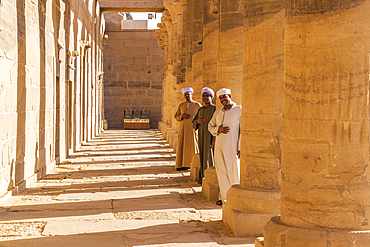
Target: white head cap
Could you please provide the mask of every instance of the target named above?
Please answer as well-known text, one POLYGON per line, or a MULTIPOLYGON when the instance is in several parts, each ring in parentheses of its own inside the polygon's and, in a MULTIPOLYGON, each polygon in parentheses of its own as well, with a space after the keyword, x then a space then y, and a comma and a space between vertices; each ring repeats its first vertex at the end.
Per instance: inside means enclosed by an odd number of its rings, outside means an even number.
POLYGON ((194 93, 193 89, 190 87, 185 87, 187 88, 183 88, 182 87, 181 92, 183 95, 187 92, 191 93, 192 95, 194 93))
POLYGON ((204 87, 202 90, 201 94, 202 96, 204 92, 206 92, 210 94, 211 94, 212 99, 214 96, 214 91, 210 88, 204 87))
POLYGON ((218 98, 221 94, 222 95, 226 94, 231 95, 231 90, 229 89, 223 88, 217 91, 217 96, 218 98))

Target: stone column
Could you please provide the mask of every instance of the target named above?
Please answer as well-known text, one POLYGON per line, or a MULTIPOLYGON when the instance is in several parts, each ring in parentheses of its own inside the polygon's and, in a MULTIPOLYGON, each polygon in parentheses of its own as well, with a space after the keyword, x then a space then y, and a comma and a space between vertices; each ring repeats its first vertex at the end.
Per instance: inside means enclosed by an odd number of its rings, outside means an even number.
MULTIPOLYGON (((243 37, 244 15, 244 0, 235 0, 231 5, 230 0, 219 0, 220 4, 220 22, 218 50, 217 69, 217 86, 216 91, 221 88, 230 88, 232 92, 232 100, 239 105, 242 103, 242 88, 243 66, 243 37)), ((216 99, 217 107, 221 107, 220 101, 216 99)))
POLYGON ((162 93, 162 116, 161 121, 167 124, 169 123, 169 118, 170 118, 168 113, 169 105, 170 101, 168 100, 169 94, 169 55, 168 57, 169 52, 168 39, 167 25, 163 23, 169 22, 165 16, 162 16, 162 23, 158 23, 157 26, 160 28, 155 31, 158 42, 163 51, 163 72, 162 93))
POLYGON ((266 0, 257 2, 249 0, 245 2, 244 49, 243 102, 241 132, 241 176, 240 185, 234 186, 228 191, 227 200, 223 207, 223 219, 226 225, 230 227, 236 236, 262 236, 263 228, 272 216, 279 214, 280 202, 280 170, 281 144, 283 132, 282 116, 283 100, 284 60, 284 44, 285 0, 266 0))
POLYGON ((181 78, 180 83, 186 83, 186 57, 187 53, 186 44, 186 36, 188 21, 190 21, 186 18, 187 16, 187 0, 180 0, 181 12, 182 10, 180 29, 181 27, 181 40, 180 44, 181 50, 181 78))
POLYGON ((171 19, 171 23, 170 28, 166 28, 169 32, 169 44, 170 50, 169 54, 171 63, 170 67, 171 71, 170 76, 170 95, 168 99, 172 103, 171 112, 171 119, 169 125, 171 128, 177 131, 179 127, 179 123, 173 117, 181 100, 182 101, 184 100, 180 98, 181 94, 180 92, 181 86, 177 83, 180 83, 183 77, 181 75, 181 67, 182 43, 181 36, 182 32, 179 26, 182 22, 182 8, 180 0, 164 0, 163 4, 169 12, 165 13, 164 14, 167 19, 171 19))
POLYGON ((167 9, 163 12, 162 23, 157 25, 161 28, 162 32, 166 32, 166 46, 164 55, 165 67, 164 71, 165 75, 164 80, 165 80, 164 87, 164 91, 162 92, 164 96, 162 103, 162 105, 163 103, 165 108, 164 117, 164 122, 169 125, 171 125, 172 116, 172 101, 170 97, 171 97, 171 75, 172 65, 171 61, 172 57, 172 21, 170 13, 167 9))
MULTIPOLYGON (((103 124, 103 129, 106 130, 108 129, 108 124, 106 118, 105 120, 104 103, 104 80, 102 83, 102 89, 101 96, 102 94, 101 104, 101 108, 103 124)), ((108 40, 108 35, 103 35, 102 42, 102 52, 104 52, 104 50, 107 44, 108 40)), ((101 61, 103 61, 103 54, 101 54, 101 61)), ((73 141, 75 139, 75 135, 74 134, 73 141)), ((75 110, 73 114, 75 117, 75 110)), ((74 92, 74 98, 76 97, 74 92)), ((76 145, 73 145, 73 149, 75 146, 76 145)), ((75 125, 74 128, 72 129, 75 129, 75 125)), ((75 151, 74 149, 73 151, 75 151)), ((72 54, 73 56, 73 53, 72 54)))
POLYGON ((181 69, 180 71, 181 63, 181 56, 182 52, 181 41, 181 29, 180 25, 182 24, 182 11, 180 2, 176 2, 172 5, 174 6, 173 30, 174 44, 175 52, 173 62, 176 67, 175 74, 177 79, 173 83, 172 91, 173 99, 172 125, 172 128, 178 133, 180 123, 174 119, 174 115, 177 110, 178 106, 184 99, 180 91, 182 86, 181 84, 181 69))
POLYGON ((183 14, 183 5, 179 2, 175 3, 174 4, 175 9, 177 16, 177 35, 176 39, 177 45, 177 59, 176 57, 177 65, 177 84, 183 84, 185 81, 185 48, 183 45, 183 31, 184 27, 183 14))
POLYGON ((193 3, 193 19, 191 20, 193 29, 192 32, 192 72, 193 78, 192 85, 194 92, 193 99, 198 102, 202 103, 201 91, 203 87, 203 81, 202 77, 203 67, 203 12, 204 4, 203 0, 194 0, 193 3))
POLYGON ((168 78, 169 70, 169 60, 168 53, 169 55, 168 35, 166 32, 164 35, 163 45, 164 71, 163 91, 162 93, 163 95, 162 99, 163 109, 162 113, 163 117, 163 121, 167 124, 168 124, 170 119, 169 108, 169 103, 170 103, 168 99, 170 89, 169 86, 170 86, 168 78))
POLYGON ((203 78, 203 86, 212 88, 212 89, 216 90, 217 76, 217 61, 218 51, 217 49, 218 45, 219 23, 219 7, 218 0, 204 0, 204 12, 203 19, 204 23, 203 28, 203 78))
MULTIPOLYGON (((219 24, 219 0, 204 0, 203 17, 203 70, 202 74, 203 82, 203 86, 212 88, 215 92, 217 85, 217 68, 218 46, 219 24)), ((205 177, 202 183, 202 192, 206 199, 210 201, 216 202, 218 200, 219 188, 217 176, 215 170, 215 166, 208 168, 205 172, 205 177)), ((216 96, 213 101, 215 103, 217 100, 216 96)))
POLYGON ((282 148, 281 216, 272 218, 264 229, 265 247, 276 246, 370 246, 369 218, 370 214, 370 173, 368 168, 369 162, 369 59, 370 38, 368 34, 369 25, 370 1, 332 1, 309 4, 305 1, 286 0, 285 62, 284 103, 283 111, 284 133, 282 148))
POLYGON ((186 48, 185 46, 186 52, 186 77, 185 79, 186 85, 192 85, 193 81, 192 66, 192 60, 193 54, 192 49, 193 49, 192 45, 193 35, 192 33, 193 27, 192 23, 193 19, 193 2, 196 0, 185 0, 187 1, 187 5, 186 18, 187 19, 186 24, 186 43, 185 41, 186 48))

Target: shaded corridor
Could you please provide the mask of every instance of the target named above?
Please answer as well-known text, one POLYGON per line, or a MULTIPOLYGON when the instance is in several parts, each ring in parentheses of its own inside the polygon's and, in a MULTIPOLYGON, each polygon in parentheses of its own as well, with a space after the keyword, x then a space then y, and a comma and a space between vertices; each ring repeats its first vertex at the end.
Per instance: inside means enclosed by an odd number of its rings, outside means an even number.
POLYGON ((189 173, 174 171, 175 154, 162 137, 161 133, 155 130, 135 131, 116 130, 106 132, 84 146, 64 163, 60 165, 50 174, 27 188, 24 193, 10 198, 3 203, 0 212, 0 246, 170 246, 254 246, 254 239, 234 238, 221 220, 221 207, 205 201, 201 193, 201 188, 198 184, 188 181, 189 173))

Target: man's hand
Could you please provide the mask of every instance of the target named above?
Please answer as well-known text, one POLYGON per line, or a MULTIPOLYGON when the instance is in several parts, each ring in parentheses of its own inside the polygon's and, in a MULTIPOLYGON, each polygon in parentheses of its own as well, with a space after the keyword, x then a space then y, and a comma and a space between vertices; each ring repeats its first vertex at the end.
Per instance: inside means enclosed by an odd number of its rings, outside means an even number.
POLYGON ((204 116, 201 116, 198 120, 197 118, 197 123, 200 124, 204 124, 206 121, 207 120, 202 117, 204 116))
POLYGON ((189 119, 190 117, 190 115, 185 113, 182 115, 183 120, 184 119, 189 119))
POLYGON ((229 127, 224 126, 226 127, 224 127, 222 124, 220 127, 219 125, 218 131, 219 133, 223 133, 226 134, 230 131, 229 127))

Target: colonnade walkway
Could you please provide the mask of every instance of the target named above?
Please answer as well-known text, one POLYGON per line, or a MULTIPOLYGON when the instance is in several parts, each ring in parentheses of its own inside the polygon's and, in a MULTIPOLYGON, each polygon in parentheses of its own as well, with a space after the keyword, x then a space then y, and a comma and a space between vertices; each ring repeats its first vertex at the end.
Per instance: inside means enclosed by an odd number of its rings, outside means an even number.
POLYGON ((202 195, 200 185, 188 180, 190 173, 174 171, 175 154, 162 137, 161 132, 154 130, 117 130, 106 131, 97 138, 85 145, 65 162, 61 164, 45 177, 30 186, 21 194, 10 197, 0 205, 0 246, 51 246, 90 246, 206 246, 254 246, 254 238, 234 238, 229 230, 224 225, 221 219, 221 207, 206 201, 202 195))

